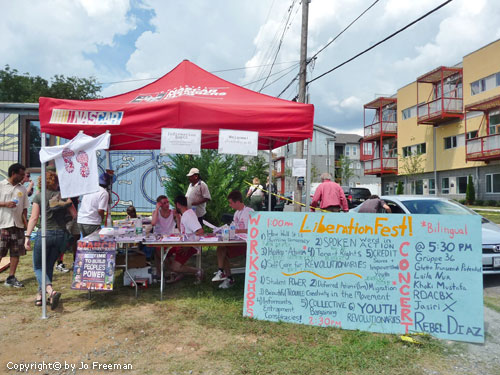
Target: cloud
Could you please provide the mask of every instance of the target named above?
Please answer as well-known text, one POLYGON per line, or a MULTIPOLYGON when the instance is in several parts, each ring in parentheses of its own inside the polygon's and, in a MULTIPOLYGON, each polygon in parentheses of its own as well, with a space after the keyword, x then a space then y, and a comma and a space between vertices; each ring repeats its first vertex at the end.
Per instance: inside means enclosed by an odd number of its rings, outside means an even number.
POLYGON ((11 1, 2 3, 2 20, 0 24, 0 34, 2 38, 0 45, 0 63, 2 67, 7 64, 21 71, 46 77, 58 74, 83 76, 96 75, 96 71, 92 60, 84 55, 97 52, 99 46, 105 45, 112 46, 115 36, 125 34, 135 27, 133 20, 128 14, 130 7, 129 0, 112 0, 108 1, 90 0, 70 1, 66 0, 38 1, 33 0, 28 3, 21 1, 11 1))

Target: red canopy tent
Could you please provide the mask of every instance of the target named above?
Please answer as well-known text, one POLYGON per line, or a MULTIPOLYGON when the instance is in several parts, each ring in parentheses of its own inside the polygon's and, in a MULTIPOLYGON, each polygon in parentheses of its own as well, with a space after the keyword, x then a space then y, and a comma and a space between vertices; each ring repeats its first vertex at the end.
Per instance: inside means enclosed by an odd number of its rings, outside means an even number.
POLYGON ((156 81, 136 90, 109 98, 90 100, 69 100, 40 97, 39 102, 39 115, 41 126, 41 132, 71 139, 80 131, 95 137, 109 130, 111 137, 111 149, 118 150, 149 149, 160 149, 161 128, 201 129, 202 133, 202 148, 217 149, 219 129, 255 131, 259 133, 259 149, 267 150, 312 137, 313 133, 313 105, 287 101, 251 91, 224 80, 202 69, 189 61, 185 60, 170 72, 156 81))

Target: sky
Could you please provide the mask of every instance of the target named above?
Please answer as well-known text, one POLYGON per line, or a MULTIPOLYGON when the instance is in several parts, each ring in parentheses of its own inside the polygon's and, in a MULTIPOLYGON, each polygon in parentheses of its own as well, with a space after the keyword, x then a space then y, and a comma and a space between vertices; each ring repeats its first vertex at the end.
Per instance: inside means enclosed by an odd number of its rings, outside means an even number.
MULTIPOLYGON (((298 94, 298 81, 291 82, 297 76, 300 54, 301 0, 16 0, 0 0, 1 17, 0 24, 0 68, 9 65, 12 69, 49 79, 55 75, 94 77, 102 86, 101 96, 106 97, 129 91, 147 84, 167 73, 183 60, 188 59, 206 70, 234 83, 276 97, 292 82, 281 98, 291 100, 298 94)), ((338 132, 363 134, 363 105, 380 96, 389 96, 421 75, 442 65, 452 66, 460 62, 464 56, 500 38, 500 0, 454 0, 436 12, 371 51, 308 85, 309 100, 315 107, 315 123, 332 128, 338 132)), ((446 0, 380 0, 337 39, 321 52, 307 70, 307 80, 311 80, 378 42, 439 5, 446 0)), ((312 0, 309 5, 308 57, 313 56, 376 0, 312 0)))

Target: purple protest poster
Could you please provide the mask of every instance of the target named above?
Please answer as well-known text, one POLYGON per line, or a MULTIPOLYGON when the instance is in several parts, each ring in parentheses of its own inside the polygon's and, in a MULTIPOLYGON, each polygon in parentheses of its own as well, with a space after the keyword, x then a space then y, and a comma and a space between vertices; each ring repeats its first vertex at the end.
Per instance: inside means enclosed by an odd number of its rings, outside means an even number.
POLYGON ((76 257, 75 259, 73 277, 71 289, 82 290, 111 291, 113 289, 115 262, 116 248, 116 242, 110 241, 79 241, 77 247, 76 257))

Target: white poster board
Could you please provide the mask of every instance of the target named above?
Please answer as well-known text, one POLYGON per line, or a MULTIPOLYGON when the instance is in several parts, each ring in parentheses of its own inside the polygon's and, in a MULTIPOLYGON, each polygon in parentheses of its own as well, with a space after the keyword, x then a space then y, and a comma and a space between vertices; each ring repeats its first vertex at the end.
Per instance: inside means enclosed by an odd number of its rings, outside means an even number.
POLYGON ((293 159, 292 176, 297 177, 305 177, 306 175, 306 160, 308 159, 293 159))
POLYGON ((201 130, 191 129, 162 128, 161 137, 161 147, 160 152, 163 154, 182 154, 201 155, 201 130))
POLYGON ((246 156, 257 156, 258 148, 258 132, 248 131, 240 131, 236 130, 220 129, 219 132, 219 145, 218 152, 221 154, 238 154, 246 156))

